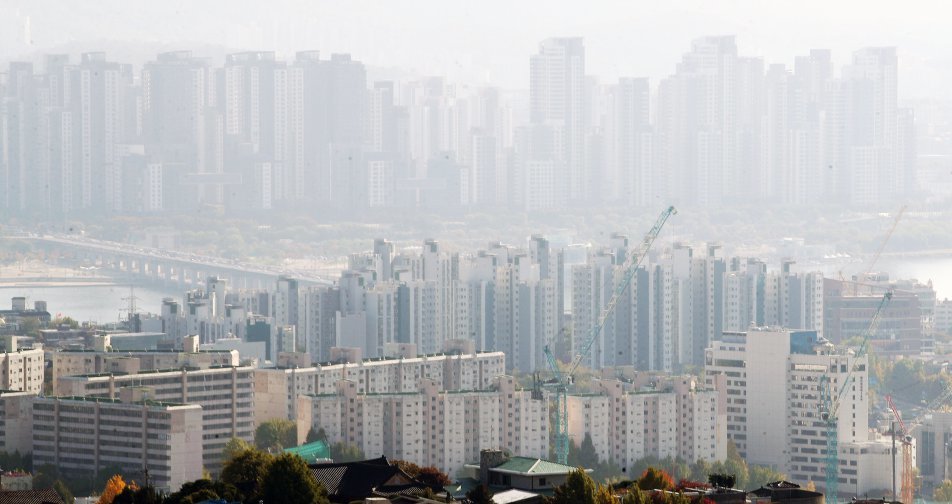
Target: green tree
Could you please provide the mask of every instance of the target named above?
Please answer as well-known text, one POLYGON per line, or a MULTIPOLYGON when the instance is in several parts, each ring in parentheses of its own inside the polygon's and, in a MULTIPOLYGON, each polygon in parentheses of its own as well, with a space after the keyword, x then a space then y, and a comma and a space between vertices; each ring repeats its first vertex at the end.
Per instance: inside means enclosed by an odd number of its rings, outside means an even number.
POLYGON ((757 489, 768 483, 786 479, 786 475, 767 466, 752 465, 749 469, 749 479, 746 486, 751 489, 757 489))
POLYGON ((464 499, 465 504, 493 504, 492 494, 486 485, 480 484, 467 492, 464 499))
POLYGON ((352 462, 366 459, 364 452, 357 446, 353 444, 349 444, 338 442, 330 446, 331 459, 337 462, 352 462))
POLYGON ((264 422, 258 426, 255 432, 255 445, 262 450, 268 450, 279 451, 285 448, 297 446, 297 435, 295 422, 285 419, 280 419, 276 418, 264 422))
POLYGON ((652 467, 648 467, 638 481, 638 488, 645 490, 673 490, 675 486, 673 479, 670 474, 660 469, 652 467))
POLYGON ((629 487, 627 492, 622 499, 621 504, 648 504, 650 501, 647 494, 639 488, 633 486, 629 487))
POLYGON ((60 497, 64 503, 68 504, 72 504, 74 501, 74 497, 72 493, 63 481, 58 479, 53 483, 52 488, 60 497))
POLYGON ((234 486, 243 497, 245 501, 253 501, 260 493, 259 483, 274 459, 272 455, 258 450, 248 449, 229 459, 224 464, 220 478, 222 482, 234 486))
POLYGON ((329 504, 326 490, 317 481, 302 458, 294 454, 284 453, 275 458, 268 468, 261 481, 261 497, 263 501, 268 503, 279 502, 287 504, 329 504))
POLYGON ((230 501, 240 500, 241 496, 239 492, 234 486, 221 481, 214 481, 205 478, 184 483, 178 491, 169 495, 165 500, 163 504, 192 504, 210 499, 223 499, 230 501))
POLYGON ((943 480, 940 485, 935 488, 933 495, 933 500, 940 502, 952 502, 952 481, 948 480, 943 480))
POLYGON ((548 504, 596 504, 596 497, 597 485, 582 468, 578 468, 569 474, 564 484, 556 487, 552 498, 548 500, 548 504))
POLYGON ((226 461, 234 458, 238 455, 246 451, 255 449, 254 446, 246 441, 239 438, 233 437, 226 444, 223 449, 223 457, 226 461))
POLYGON ((318 441, 323 441, 327 443, 326 434, 323 428, 319 428, 319 429, 315 431, 312 426, 308 431, 305 441, 305 443, 312 443, 318 441))

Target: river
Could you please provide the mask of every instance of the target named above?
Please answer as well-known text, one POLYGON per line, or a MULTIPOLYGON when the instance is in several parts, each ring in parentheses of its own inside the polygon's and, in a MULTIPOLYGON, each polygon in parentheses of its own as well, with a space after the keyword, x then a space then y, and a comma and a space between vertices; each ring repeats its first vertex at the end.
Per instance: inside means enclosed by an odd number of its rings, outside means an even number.
MULTIPOLYGON (((27 297, 27 306, 32 307, 34 301, 46 301, 48 310, 54 317, 60 314, 82 321, 95 321, 101 323, 117 322, 120 318, 125 319, 129 307, 130 288, 128 284, 82 286, 84 285, 57 286, 0 287, 0 306, 9 310, 11 297, 22 296, 27 297)), ((134 293, 136 298, 137 311, 157 313, 161 311, 161 302, 164 297, 182 298, 183 292, 164 291, 151 287, 135 286, 134 293)))

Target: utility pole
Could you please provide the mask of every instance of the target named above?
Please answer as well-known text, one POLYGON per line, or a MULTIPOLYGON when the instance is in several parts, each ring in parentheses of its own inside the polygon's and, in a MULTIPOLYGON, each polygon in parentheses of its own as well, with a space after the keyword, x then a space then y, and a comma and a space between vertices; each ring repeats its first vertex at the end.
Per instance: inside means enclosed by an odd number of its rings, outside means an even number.
POLYGON ((891 458, 892 466, 892 497, 894 501, 897 497, 896 488, 896 424, 895 420, 891 422, 892 444, 891 458))

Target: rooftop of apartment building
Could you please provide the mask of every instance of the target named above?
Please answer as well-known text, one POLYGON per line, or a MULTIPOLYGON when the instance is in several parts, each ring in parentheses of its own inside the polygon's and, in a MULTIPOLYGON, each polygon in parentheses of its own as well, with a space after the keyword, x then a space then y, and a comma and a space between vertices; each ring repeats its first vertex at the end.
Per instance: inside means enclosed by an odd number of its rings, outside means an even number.
POLYGON ((102 397, 78 396, 45 396, 37 399, 44 400, 69 401, 78 402, 98 403, 107 404, 120 404, 162 407, 190 407, 196 405, 161 401, 149 399, 129 400, 104 398, 102 397))
POLYGON ((147 370, 142 370, 136 373, 128 373, 119 371, 71 375, 60 379, 81 378, 98 378, 115 377, 131 375, 138 376, 142 375, 168 373, 173 373, 214 370, 235 369, 254 369, 250 366, 215 365, 211 365, 206 367, 183 366, 179 368, 161 369, 147 370))

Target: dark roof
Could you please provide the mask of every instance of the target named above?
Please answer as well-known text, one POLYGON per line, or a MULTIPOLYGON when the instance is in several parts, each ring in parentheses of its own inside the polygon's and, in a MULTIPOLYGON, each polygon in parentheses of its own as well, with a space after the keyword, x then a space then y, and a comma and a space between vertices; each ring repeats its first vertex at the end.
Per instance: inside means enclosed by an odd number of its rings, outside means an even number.
POLYGON ((310 470, 320 484, 324 486, 332 502, 348 502, 376 496, 383 497, 402 495, 422 495, 429 489, 436 493, 444 492, 442 488, 429 486, 414 479, 401 470, 398 466, 390 464, 386 457, 361 461, 342 463, 323 463, 309 464, 310 470))
POLYGON ((65 504, 59 495, 52 489, 47 489, 43 490, 32 490, 16 491, 0 490, 0 504, 65 504))

